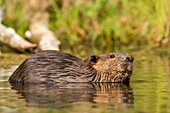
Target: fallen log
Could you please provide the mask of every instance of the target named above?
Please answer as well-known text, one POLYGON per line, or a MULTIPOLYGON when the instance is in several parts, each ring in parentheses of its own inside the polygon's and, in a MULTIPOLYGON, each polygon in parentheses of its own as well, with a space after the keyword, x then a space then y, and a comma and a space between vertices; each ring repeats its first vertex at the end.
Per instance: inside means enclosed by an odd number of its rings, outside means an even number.
POLYGON ((26 38, 30 37, 33 39, 33 43, 37 43, 35 44, 33 44, 24 39, 17 34, 14 29, 10 28, 7 27, 1 24, 1 23, 3 16, 3 11, 4 10, 0 9, 0 41, 5 44, 22 52, 28 51, 33 52, 37 52, 37 50, 43 51, 44 50, 59 50, 60 41, 58 40, 54 33, 50 30, 49 31, 48 25, 49 15, 50 14, 46 13, 46 9, 48 8, 50 4, 48 4, 44 3, 44 5, 40 4, 43 2, 41 0, 37 0, 35 4, 35 2, 30 2, 34 0, 29 0, 31 1, 25 1, 24 4, 24 14, 25 19, 31 23, 29 29, 25 34, 29 34, 31 35, 29 36, 26 35, 26 38), (32 8, 36 10, 32 11, 32 8), (37 5, 39 5, 36 7, 34 6, 37 5), (39 49, 36 49, 37 48, 39 49))
POLYGON ((45 50, 59 50, 60 41, 57 40, 57 38, 51 30, 49 30, 47 26, 43 23, 39 21, 37 21, 33 23, 30 26, 30 31, 27 31, 26 34, 30 34, 31 35, 26 37, 29 38, 27 37, 32 37, 32 41, 36 43, 38 47, 38 49, 42 51, 45 50))
POLYGON ((7 27, 1 24, 1 23, 3 19, 3 10, 4 9, 0 8, 0 42, 1 42, 9 46, 10 47, 15 49, 21 52, 29 51, 30 52, 35 52, 36 46, 36 44, 33 44, 25 40, 16 33, 14 29, 10 28, 7 27))
POLYGON ((57 37, 54 33, 54 32, 49 29, 48 27, 49 19, 49 15, 50 17, 48 10, 52 8, 51 1, 45 0, 25 0, 23 5, 24 11, 24 18, 30 22, 29 31, 28 31, 25 33, 30 35, 25 37, 31 38, 31 40, 32 42, 37 44, 39 50, 59 50, 60 41, 59 41, 57 37), (33 9, 35 10, 32 10, 33 9))
POLYGON ((23 52, 27 51, 32 52, 34 52, 36 48, 36 44, 33 44, 25 40, 16 33, 14 29, 10 28, 8 28, 5 26, 1 24, 0 25, 0 41, 5 44, 8 45, 8 46, 18 50, 18 51, 23 52))

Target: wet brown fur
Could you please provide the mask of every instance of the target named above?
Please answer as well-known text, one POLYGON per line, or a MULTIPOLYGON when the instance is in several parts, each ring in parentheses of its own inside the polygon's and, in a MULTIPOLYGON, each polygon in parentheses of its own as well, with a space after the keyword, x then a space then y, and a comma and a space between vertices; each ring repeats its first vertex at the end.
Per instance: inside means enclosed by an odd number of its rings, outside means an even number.
POLYGON ((88 58, 84 60, 81 59, 72 55, 59 51, 51 50, 47 50, 49 51, 45 51, 37 53, 26 59, 14 72, 11 76, 9 80, 10 83, 45 83, 66 82, 125 82, 129 81, 132 74, 133 66, 133 57, 127 54, 123 53, 109 53, 101 55, 96 55, 92 57, 88 58), (111 55, 114 55, 114 58, 111 58, 111 55))

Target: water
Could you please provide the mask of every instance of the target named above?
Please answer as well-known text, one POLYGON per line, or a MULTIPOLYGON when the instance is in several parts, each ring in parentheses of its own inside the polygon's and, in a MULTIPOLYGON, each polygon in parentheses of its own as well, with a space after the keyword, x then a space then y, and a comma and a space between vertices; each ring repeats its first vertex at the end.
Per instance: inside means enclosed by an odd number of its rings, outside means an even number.
POLYGON ((16 69, 18 64, 22 62, 28 56, 20 55, 13 55, 13 58, 6 56, 4 59, 0 59, 0 112, 5 113, 11 112, 14 113, 32 113, 53 112, 76 113, 110 113, 114 112, 123 113, 145 113, 165 113, 170 112, 170 56, 166 55, 162 56, 154 54, 134 54, 135 58, 135 67, 133 75, 131 79, 130 85, 118 84, 61 84, 46 84, 36 85, 28 84, 24 86, 17 84, 12 86, 8 83, 8 79, 12 72, 16 69), (7 63, 8 60, 11 63, 7 63))

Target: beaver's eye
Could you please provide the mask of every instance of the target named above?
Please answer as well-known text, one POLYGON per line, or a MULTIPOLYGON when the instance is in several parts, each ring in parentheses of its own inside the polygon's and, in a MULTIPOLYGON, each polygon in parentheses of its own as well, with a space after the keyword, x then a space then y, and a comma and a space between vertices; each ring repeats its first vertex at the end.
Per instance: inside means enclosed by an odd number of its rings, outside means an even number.
POLYGON ((109 58, 114 58, 116 56, 113 54, 109 56, 111 57, 109 58))

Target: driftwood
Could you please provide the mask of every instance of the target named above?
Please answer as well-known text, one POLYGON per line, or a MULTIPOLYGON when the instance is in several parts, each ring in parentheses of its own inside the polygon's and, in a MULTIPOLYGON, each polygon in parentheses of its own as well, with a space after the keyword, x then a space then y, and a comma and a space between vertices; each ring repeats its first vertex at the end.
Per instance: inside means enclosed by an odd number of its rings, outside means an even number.
POLYGON ((30 51, 30 52, 34 52, 35 48, 36 48, 36 44, 32 44, 29 42, 25 40, 17 34, 14 30, 15 29, 9 28, 8 28, 5 26, 1 24, 0 25, 0 41, 5 44, 11 47, 16 49, 21 52, 30 51))
POLYGON ((27 51, 34 52, 35 48, 36 48, 36 44, 33 44, 25 40, 16 33, 14 29, 10 28, 7 27, 1 24, 1 23, 3 19, 3 10, 4 9, 0 8, 0 42, 1 42, 13 48, 19 50, 17 51, 23 52, 27 51))
POLYGON ((28 31, 25 33, 31 35, 26 37, 33 37, 32 41, 36 43, 38 46, 39 50, 59 50, 60 41, 58 41, 56 37, 52 31, 50 31, 46 25, 40 21, 37 21, 33 23, 30 26, 30 31, 28 31))
POLYGON ((25 33, 31 35, 29 36, 25 36, 32 39, 32 43, 33 42, 37 44, 39 49, 42 50, 59 50, 59 48, 60 42, 51 30, 50 31, 48 27, 49 19, 49 13, 47 12, 50 7, 52 7, 50 1, 46 0, 25 0, 23 5, 24 9, 24 13, 23 13, 25 20, 29 21, 31 23, 29 29, 30 30, 25 33))
POLYGON ((31 21, 30 30, 31 31, 27 31, 26 34, 30 34, 30 36, 25 35, 28 37, 32 37, 33 38, 33 42, 37 44, 33 44, 24 39, 17 34, 14 29, 10 28, 7 27, 1 24, 3 16, 3 10, 4 9, 0 8, 0 42, 1 42, 15 49, 16 49, 21 52, 29 51, 32 52, 37 52, 37 47, 40 51, 47 50, 59 50, 60 41, 58 41, 53 32, 49 30, 47 26, 48 22, 48 16, 46 17, 44 12, 36 13, 34 17, 29 17, 33 19, 31 19, 27 21, 31 21))

